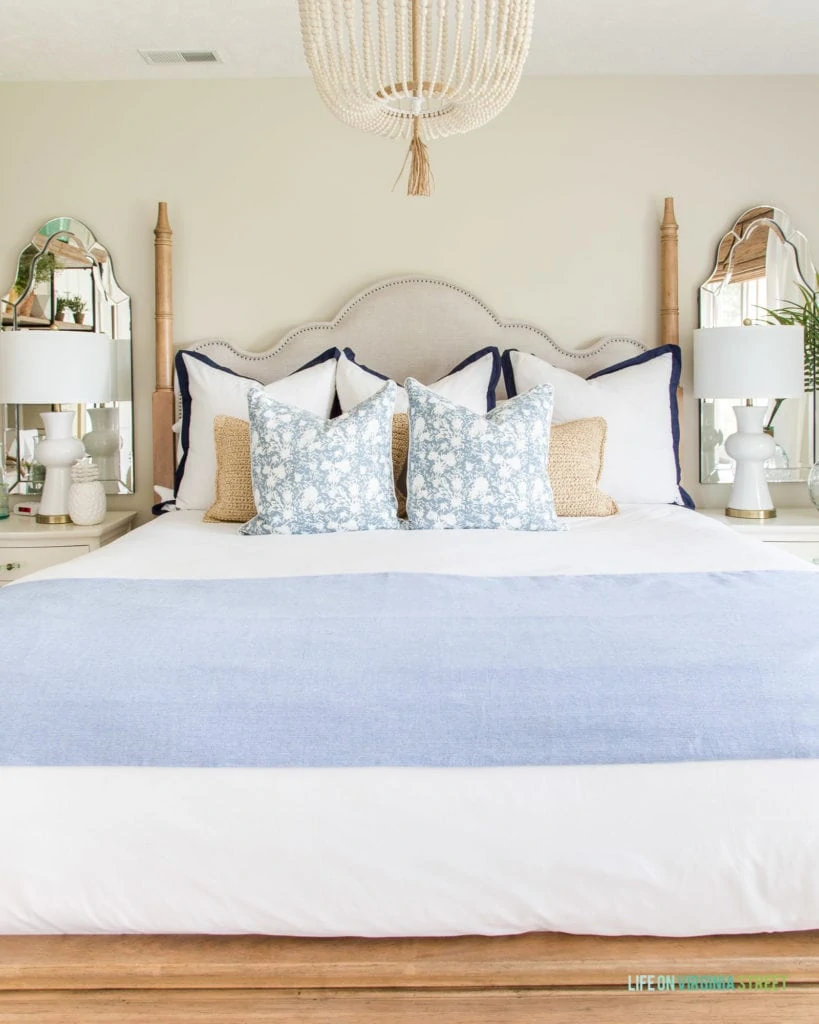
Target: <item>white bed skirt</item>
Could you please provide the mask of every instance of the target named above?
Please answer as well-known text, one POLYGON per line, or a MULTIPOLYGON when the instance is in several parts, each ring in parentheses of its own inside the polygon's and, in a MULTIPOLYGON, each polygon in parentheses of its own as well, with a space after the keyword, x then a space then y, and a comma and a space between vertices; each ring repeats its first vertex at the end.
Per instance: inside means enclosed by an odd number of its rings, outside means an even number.
POLYGON ((600 934, 689 935, 819 928, 819 763, 783 761, 549 768, 465 769, 3 769, 0 773, 0 933, 256 933, 300 936, 504 934, 546 930, 600 934))

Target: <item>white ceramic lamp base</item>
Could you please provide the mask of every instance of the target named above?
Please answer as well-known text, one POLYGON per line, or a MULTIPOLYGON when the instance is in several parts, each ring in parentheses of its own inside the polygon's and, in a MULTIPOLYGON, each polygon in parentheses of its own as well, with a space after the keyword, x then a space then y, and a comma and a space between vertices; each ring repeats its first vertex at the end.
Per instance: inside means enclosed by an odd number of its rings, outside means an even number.
POLYGON ((71 482, 71 465, 85 454, 83 443, 71 435, 74 411, 41 413, 47 437, 38 444, 34 458, 47 469, 36 522, 47 524, 71 522, 68 512, 68 492, 71 482))
POLYGON ((726 453, 736 461, 735 477, 725 514, 732 517, 762 519, 775 517, 776 511, 770 494, 764 467, 764 462, 775 454, 775 443, 772 437, 763 431, 764 421, 767 411, 767 406, 744 406, 734 406, 739 430, 725 441, 726 453))

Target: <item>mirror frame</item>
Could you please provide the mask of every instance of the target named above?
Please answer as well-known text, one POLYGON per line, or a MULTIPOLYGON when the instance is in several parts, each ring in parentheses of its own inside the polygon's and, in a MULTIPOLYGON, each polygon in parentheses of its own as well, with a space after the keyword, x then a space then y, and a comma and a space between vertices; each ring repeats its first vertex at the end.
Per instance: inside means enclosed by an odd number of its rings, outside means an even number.
MULTIPOLYGON (((803 292, 804 308, 811 304, 810 319, 816 324, 819 311, 819 273, 813 263, 807 237, 793 225, 791 219, 782 209, 771 204, 759 204, 744 211, 721 237, 717 245, 713 269, 706 280, 698 287, 698 323, 701 328, 714 325, 704 323, 704 297, 710 294, 716 297, 722 288, 731 282, 738 251, 754 232, 765 228, 766 234, 772 230, 784 246, 790 247, 798 280, 793 283, 803 292)), ((806 388, 805 395, 810 397, 805 412, 808 419, 808 463, 790 468, 771 468, 767 470, 767 481, 801 483, 806 480, 819 453, 819 333, 815 332, 812 337, 805 340, 806 355, 805 380, 814 382, 814 389, 806 388)), ((731 402, 731 399, 700 399, 698 403, 699 419, 699 483, 732 483, 733 475, 716 481, 706 470, 706 440, 709 452, 715 452, 724 439, 712 419, 716 401, 731 402)), ((792 319, 775 317, 775 322, 794 323, 792 319)), ((791 302, 783 299, 785 305, 772 312, 783 312, 791 302)), ((769 316, 764 322, 773 322, 769 316)))
MULTIPOLYGON (((72 217, 54 217, 44 222, 20 252, 14 284, 0 300, 0 329, 60 329, 63 323, 66 329, 100 331, 114 337, 117 356, 117 395, 116 400, 87 408, 77 404, 76 431, 83 439, 92 458, 99 465, 106 492, 110 494, 133 494, 135 489, 134 468, 133 338, 131 298, 117 282, 110 253, 86 224, 72 217), (55 276, 60 270, 90 270, 88 294, 67 296, 79 306, 90 310, 90 321, 85 323, 85 309, 78 308, 73 322, 63 320, 66 300, 59 304, 55 276), (42 291, 48 307, 43 316, 31 317, 31 307, 38 285, 49 280, 47 291, 42 291), (61 256, 70 266, 59 266, 61 256)), ((23 406, 1 406, 3 417, 1 440, 11 434, 17 450, 16 480, 10 489, 18 493, 36 493, 41 481, 27 455, 23 457, 23 406), (11 409, 15 424, 9 426, 11 409), (23 471, 24 462, 28 464, 28 472, 23 471)))

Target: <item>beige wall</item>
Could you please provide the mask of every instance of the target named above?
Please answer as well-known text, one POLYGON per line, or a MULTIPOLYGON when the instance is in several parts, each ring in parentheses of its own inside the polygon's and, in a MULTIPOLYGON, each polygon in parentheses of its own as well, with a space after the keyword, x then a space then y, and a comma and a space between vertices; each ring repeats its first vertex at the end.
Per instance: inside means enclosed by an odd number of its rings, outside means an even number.
MULTIPOLYGON (((0 277, 12 282, 17 251, 38 224, 51 215, 71 215, 87 222, 112 252, 119 280, 134 300, 138 496, 117 503, 147 509, 151 501, 150 393, 153 386, 152 315, 152 235, 157 199, 168 200, 175 234, 176 333, 179 340, 221 335, 240 347, 263 348, 294 323, 330 315, 349 294, 380 278, 404 272, 433 273, 460 283, 484 297, 500 314, 535 322, 568 347, 584 346, 603 333, 628 333, 652 343, 657 339, 658 227, 663 195, 675 195, 681 229, 680 270, 683 343, 687 352, 696 314, 696 287, 709 271, 718 237, 737 213, 761 201, 782 206, 819 249, 819 137, 808 129, 819 98, 819 78, 599 78, 526 79, 511 106, 498 120, 473 134, 437 143, 432 153, 437 192, 432 200, 410 200, 391 186, 404 158, 403 145, 357 133, 337 123, 321 104, 308 80, 158 83, 0 85, 0 122, 4 125, 0 183, 0 277)), ((719 506, 725 489, 696 485, 696 405, 688 400, 684 433, 686 482, 700 503, 719 506)), ((804 485, 780 485, 774 498, 783 505, 807 502, 804 485)))

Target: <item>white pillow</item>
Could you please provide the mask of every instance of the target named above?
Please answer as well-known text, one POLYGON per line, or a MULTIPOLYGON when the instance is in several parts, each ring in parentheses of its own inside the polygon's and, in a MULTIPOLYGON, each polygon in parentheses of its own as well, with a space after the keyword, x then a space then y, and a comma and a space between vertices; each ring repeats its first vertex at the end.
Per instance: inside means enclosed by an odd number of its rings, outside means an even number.
MULTIPOLYGON (((457 404, 465 407, 478 414, 485 414, 495 406, 495 394, 500 375, 500 352, 492 347, 480 350, 468 357, 443 378, 429 386, 431 390, 457 404)), ((336 387, 341 411, 346 412, 379 391, 388 377, 355 361, 355 353, 347 347, 339 357, 337 368, 336 387)), ((395 413, 404 413, 408 412, 408 403, 405 389, 399 385, 396 398, 395 413)))
MULTIPOLYGON (((248 420, 248 391, 262 387, 260 381, 240 376, 214 362, 200 353, 182 351, 176 355, 176 369, 183 407, 182 425, 179 437, 181 453, 176 475, 176 508, 187 510, 207 510, 215 500, 216 458, 213 424, 217 414, 248 420)), ((289 376, 263 387, 264 391, 279 401, 329 419, 335 398, 335 374, 338 349, 331 349, 289 376)))
POLYGON ((607 423, 607 440, 599 487, 619 503, 678 503, 693 507, 690 497, 679 486, 679 424, 677 398, 681 364, 679 346, 666 345, 606 369, 585 379, 569 371, 557 368, 530 353, 508 350, 502 356, 507 395, 523 394, 538 384, 551 383, 554 389, 553 424, 592 417, 603 417, 607 423))

